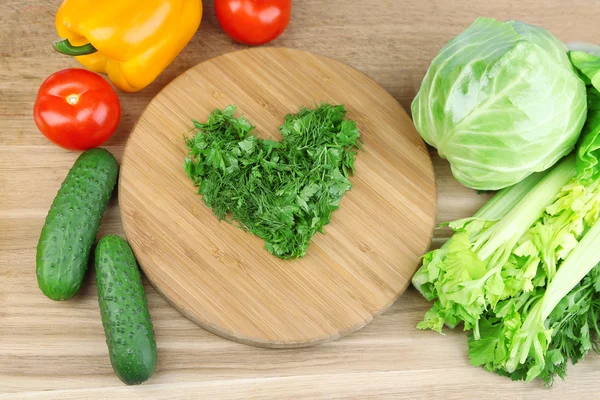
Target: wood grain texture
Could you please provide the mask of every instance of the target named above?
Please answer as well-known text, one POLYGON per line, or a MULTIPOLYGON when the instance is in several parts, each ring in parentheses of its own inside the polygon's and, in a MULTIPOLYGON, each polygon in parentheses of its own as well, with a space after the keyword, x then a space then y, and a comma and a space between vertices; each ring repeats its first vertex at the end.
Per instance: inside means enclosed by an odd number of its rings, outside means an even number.
POLYGON ((436 214, 436 196, 433 167, 425 145, 402 107, 372 79, 343 63, 304 51, 281 48, 253 48, 219 56, 190 69, 173 81, 152 100, 131 133, 123 156, 119 185, 119 203, 125 231, 143 271, 154 287, 185 315, 211 332, 242 343, 275 348, 304 347, 344 336, 363 327, 389 307, 408 286, 423 253, 429 247, 436 214), (364 143, 357 156, 351 190, 344 197, 323 234, 315 234, 305 257, 295 260, 282 260, 265 251, 263 240, 225 222, 219 222, 196 194, 197 190, 182 168, 187 151, 183 137, 192 127, 192 118, 205 122, 212 111, 232 104, 255 125, 258 137, 282 140, 278 130, 286 115, 324 102, 345 105, 348 119, 355 120, 364 143))
MULTIPOLYGON (((88 276, 79 297, 68 302, 52 302, 39 293, 35 277, 35 248, 49 205, 77 155, 53 146, 38 132, 31 117, 36 90, 49 73, 79 64, 54 53, 48 43, 55 38, 54 15, 60 1, 2 0, 0 10, 0 398, 21 399, 147 398, 158 399, 200 398, 213 399, 367 399, 562 399, 595 398, 600 390, 600 357, 592 356, 569 370, 567 382, 558 382, 552 390, 545 390, 539 383, 525 384, 508 380, 469 365, 465 333, 450 330, 446 336, 413 328, 429 305, 410 287, 389 310, 363 329, 343 339, 304 349, 270 350, 234 343, 209 333, 185 318, 146 282, 159 350, 158 368, 152 379, 140 387, 125 387, 111 370, 99 314, 93 273, 88 276)), ((307 50, 345 62, 372 77, 407 109, 431 60, 443 44, 466 28, 478 16, 523 20, 547 28, 561 40, 598 42, 600 27, 593 16, 600 15, 600 3, 596 0, 500 0, 491 2, 475 0, 371 0, 295 0, 290 27, 273 45, 307 50)), ((147 104, 165 84, 201 61, 245 47, 231 42, 220 30, 211 1, 205 1, 205 13, 200 29, 187 47, 153 84, 137 94, 119 93, 123 111, 118 130, 106 145, 121 160, 126 139, 147 104)), ((487 199, 453 181, 447 163, 432 152, 438 191, 438 223, 470 215, 487 199)), ((100 233, 124 234, 116 199, 111 201, 100 233)), ((444 229, 435 232, 434 245, 439 246, 449 235, 444 229)))

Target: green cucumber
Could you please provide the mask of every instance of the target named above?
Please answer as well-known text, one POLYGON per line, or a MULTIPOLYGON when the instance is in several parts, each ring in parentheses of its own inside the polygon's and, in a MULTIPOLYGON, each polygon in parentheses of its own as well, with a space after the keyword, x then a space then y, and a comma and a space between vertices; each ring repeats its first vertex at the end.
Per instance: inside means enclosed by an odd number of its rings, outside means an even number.
POLYGON ((88 264, 91 249, 97 234, 102 216, 116 184, 118 173, 118 164, 113 155, 107 150, 98 148, 83 152, 76 161, 61 186, 52 204, 42 229, 37 248, 36 265, 37 282, 42 292, 52 300, 64 300, 72 298, 80 289, 88 264))
POLYGON ((140 273, 133 253, 127 242, 119 236, 113 235, 108 235, 99 240, 95 252, 95 259, 96 279, 98 290, 98 297, 106 339, 112 366, 118 377, 126 384, 139 384, 150 378, 155 369, 157 361, 157 351, 153 328, 140 273))

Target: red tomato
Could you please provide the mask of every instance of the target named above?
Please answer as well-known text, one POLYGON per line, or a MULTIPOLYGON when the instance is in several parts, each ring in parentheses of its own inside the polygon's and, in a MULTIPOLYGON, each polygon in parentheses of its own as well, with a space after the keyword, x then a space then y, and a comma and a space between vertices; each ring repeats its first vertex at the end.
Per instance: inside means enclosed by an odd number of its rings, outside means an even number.
POLYGON ((43 82, 39 89, 34 107, 34 120, 39 130, 51 141, 59 146, 71 150, 85 150, 100 146, 112 135, 116 128, 120 119, 120 105, 118 97, 111 85, 98 74, 84 69, 71 68, 54 73, 43 82))
POLYGON ((250 45, 257 45, 266 43, 278 37, 286 28, 289 22, 291 10, 291 0, 215 0, 215 9, 218 20, 224 31, 233 39, 242 43, 250 45))

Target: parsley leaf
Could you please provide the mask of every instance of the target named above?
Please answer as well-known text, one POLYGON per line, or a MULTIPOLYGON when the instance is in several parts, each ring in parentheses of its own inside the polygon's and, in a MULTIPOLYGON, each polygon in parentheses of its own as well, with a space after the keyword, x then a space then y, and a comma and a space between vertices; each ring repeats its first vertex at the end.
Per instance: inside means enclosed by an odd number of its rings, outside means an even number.
POLYGON ((275 256, 285 259, 301 257, 305 255, 311 239, 316 232, 323 232, 323 228, 330 220, 332 212, 338 208, 342 197, 352 186, 348 176, 354 173, 355 151, 361 147, 360 135, 354 121, 345 119, 346 111, 343 105, 323 104, 312 110, 303 108, 296 114, 286 116, 285 121, 279 129, 283 138, 281 142, 260 139, 252 134, 254 128, 245 117, 234 118, 236 107, 231 105, 222 110, 218 109, 211 113, 206 124, 193 120, 196 131, 193 137, 185 139, 189 155, 184 162, 184 170, 193 181, 204 201, 219 219, 231 222, 263 239, 267 250, 275 256))

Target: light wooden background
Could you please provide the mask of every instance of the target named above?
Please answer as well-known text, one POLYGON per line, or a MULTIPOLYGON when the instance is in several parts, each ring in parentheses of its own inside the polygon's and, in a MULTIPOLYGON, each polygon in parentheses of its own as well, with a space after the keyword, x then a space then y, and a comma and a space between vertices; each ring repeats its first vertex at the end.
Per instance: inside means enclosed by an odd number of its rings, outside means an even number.
MULTIPOLYGON (((295 398, 374 398, 455 399, 596 398, 600 389, 600 357, 591 356, 585 363, 570 368, 568 380, 547 391, 538 383, 513 382, 468 365, 465 334, 454 331, 445 336, 413 328, 427 308, 427 303, 411 289, 387 312, 364 329, 344 339, 308 349, 268 350, 237 344, 212 335, 185 319, 150 287, 146 286, 159 349, 159 364, 153 379, 140 387, 124 387, 110 368, 92 278, 90 273, 79 298, 58 304, 47 299, 37 289, 35 274, 35 247, 48 207, 77 154, 64 151, 49 143, 36 129, 32 119, 32 108, 37 88, 46 76, 60 69, 77 65, 74 61, 54 53, 49 44, 55 39, 54 14, 60 1, 2 0, 0 7, 0 397, 41 399, 124 398, 222 398, 226 399, 295 398)), ((327 55, 350 64, 378 81, 407 108, 430 61, 440 47, 481 15, 503 19, 520 19, 546 27, 564 41, 600 42, 600 0, 520 0, 484 1, 410 0, 295 0, 289 29, 274 45, 293 47, 327 55)), ((198 62, 240 48, 221 33, 210 1, 205 1, 205 13, 199 32, 172 65, 151 86, 136 94, 120 94, 124 114, 117 133, 106 145, 120 160, 127 135, 146 104, 170 80, 198 62)), ((486 198, 453 182, 446 163, 434 157, 438 183, 439 222, 470 215, 486 198)), ((123 233, 115 200, 105 218, 101 233, 123 233)), ((444 241, 446 231, 437 232, 434 246, 444 241)))

